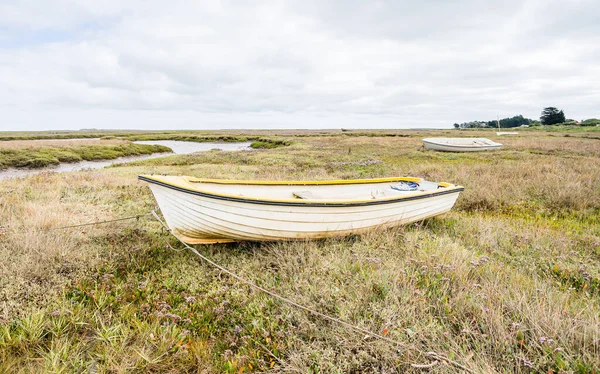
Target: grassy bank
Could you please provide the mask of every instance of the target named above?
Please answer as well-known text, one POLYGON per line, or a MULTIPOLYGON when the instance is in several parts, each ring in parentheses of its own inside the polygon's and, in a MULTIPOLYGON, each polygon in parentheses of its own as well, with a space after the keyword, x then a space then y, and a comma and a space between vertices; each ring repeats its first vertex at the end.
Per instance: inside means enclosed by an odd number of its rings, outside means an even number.
POLYGON ((431 372, 456 373, 456 368, 433 362, 415 350, 441 352, 476 372, 567 372, 590 373, 600 371, 600 188, 600 149, 596 139, 530 134, 503 140, 503 151, 477 154, 438 153, 422 149, 420 138, 331 135, 296 138, 289 147, 245 152, 214 151, 137 162, 99 171, 37 176, 0 182, 0 255, 3 259, 0 269, 0 372, 60 371, 137 372, 424 372, 414 365, 432 365, 431 372), (301 312, 239 284, 185 251, 177 252, 168 247, 180 248, 156 223, 147 219, 61 231, 44 231, 48 228, 148 212, 156 205, 146 185, 135 178, 140 173, 186 174, 212 178, 296 179, 357 178, 408 175, 461 184, 466 188, 452 212, 421 223, 360 236, 318 241, 197 246, 202 253, 256 283, 310 307, 405 343, 410 349, 398 349, 301 312))
POLYGON ((286 146, 292 144, 291 141, 283 139, 257 136, 239 135, 206 135, 180 134, 175 133, 171 134, 152 134, 128 136, 122 138, 133 141, 154 140, 168 140, 185 141, 205 143, 206 142, 213 142, 217 143, 222 142, 252 142, 251 147, 255 149, 271 149, 286 146))
POLYGON ((125 143, 127 144, 87 145, 75 145, 67 147, 49 147, 45 146, 37 147, 5 148, 0 146, 0 170, 11 167, 20 168, 40 168, 59 164, 60 163, 71 163, 85 160, 87 161, 113 159, 126 156, 144 155, 162 152, 171 152, 170 148, 158 145, 148 145, 125 143))
POLYGON ((90 139, 106 137, 113 137, 133 135, 142 133, 145 134, 154 133, 156 132, 140 131, 106 130, 90 131, 66 131, 50 131, 28 132, 0 132, 0 141, 11 141, 18 140, 22 141, 27 140, 39 140, 58 139, 62 140, 77 139, 90 139))
POLYGON ((292 142, 288 140, 278 139, 263 138, 259 138, 258 140, 251 143, 250 147, 254 149, 270 149, 288 146, 292 144, 292 142))
POLYGON ((559 132, 593 132, 597 133, 600 132, 600 127, 596 126, 567 125, 561 124, 561 125, 535 126, 527 128, 518 128, 515 130, 522 131, 520 130, 527 131, 536 131, 559 132))

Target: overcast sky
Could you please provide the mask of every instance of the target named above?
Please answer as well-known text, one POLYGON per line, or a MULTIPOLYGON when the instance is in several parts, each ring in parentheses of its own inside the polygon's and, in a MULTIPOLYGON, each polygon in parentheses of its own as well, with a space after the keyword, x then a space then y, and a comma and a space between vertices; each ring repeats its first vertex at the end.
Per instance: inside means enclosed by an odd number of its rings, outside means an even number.
POLYGON ((499 1, 464 0, 452 1, 356 1, 350 0, 312 1, 44 0, 0 0, 0 130, 31 130, 97 128, 160 129, 279 128, 390 128, 451 127, 454 122, 495 119, 519 114, 538 119, 543 106, 558 106, 570 119, 600 117, 600 0, 562 1, 515 0, 499 1))

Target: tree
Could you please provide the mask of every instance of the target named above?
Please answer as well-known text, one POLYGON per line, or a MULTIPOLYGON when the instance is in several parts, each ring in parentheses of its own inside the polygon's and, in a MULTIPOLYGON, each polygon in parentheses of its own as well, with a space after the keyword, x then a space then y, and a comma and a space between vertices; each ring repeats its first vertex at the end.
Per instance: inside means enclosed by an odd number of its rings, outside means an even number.
POLYGON ((487 127, 487 126, 486 122, 482 121, 472 121, 470 122, 466 122, 458 124, 456 122, 454 125, 455 128, 465 129, 470 128, 483 128, 487 127))
POLYGON ((540 119, 543 125, 552 125, 561 123, 565 122, 565 116, 563 111, 558 109, 554 107, 547 107, 542 111, 540 119))
MULTIPOLYGON (((504 118, 499 120, 501 129, 502 128, 507 128, 518 127, 524 125, 529 125, 532 121, 531 119, 525 118, 521 115, 516 115, 516 116, 509 118, 504 118)), ((495 127, 497 126, 497 122, 496 120, 492 120, 487 123, 489 127, 495 127)))
POLYGON ((583 126, 595 126, 600 125, 600 119, 592 118, 588 119, 586 119, 581 121, 580 125, 583 126))

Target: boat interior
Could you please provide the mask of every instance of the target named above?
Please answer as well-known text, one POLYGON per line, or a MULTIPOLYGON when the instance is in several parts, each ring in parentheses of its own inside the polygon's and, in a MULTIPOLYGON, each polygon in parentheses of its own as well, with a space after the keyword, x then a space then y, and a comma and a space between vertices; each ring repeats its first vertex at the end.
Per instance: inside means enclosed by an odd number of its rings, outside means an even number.
POLYGON ((152 176, 147 178, 173 186, 195 191, 212 194, 258 199, 277 200, 357 200, 386 199, 436 190, 440 188, 448 188, 455 186, 445 183, 428 182, 418 178, 396 178, 377 180, 345 181, 301 182, 292 182, 230 181, 209 180, 183 176, 152 176))

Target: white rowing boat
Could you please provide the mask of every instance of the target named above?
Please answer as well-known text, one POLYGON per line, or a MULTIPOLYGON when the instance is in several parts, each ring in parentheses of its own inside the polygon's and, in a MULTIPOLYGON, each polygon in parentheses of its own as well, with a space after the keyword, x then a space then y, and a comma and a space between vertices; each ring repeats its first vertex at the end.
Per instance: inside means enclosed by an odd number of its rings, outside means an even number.
POLYGON ((508 135, 518 135, 518 132, 505 131, 501 131, 500 121, 499 120, 499 116, 497 116, 497 120, 498 130, 496 133, 497 136, 508 135))
POLYGON ((141 175, 139 179, 148 183, 168 225, 175 235, 189 244, 207 244, 247 240, 252 241, 270 241, 332 237, 365 232, 374 228, 406 224, 444 213, 453 207, 463 187, 445 183, 426 182, 419 178, 396 178, 353 180, 313 181, 256 181, 212 180, 183 176, 141 175))
POLYGON ((431 150, 453 152, 470 152, 491 150, 500 149, 503 145, 485 138, 425 138, 423 141, 425 147, 431 150))

